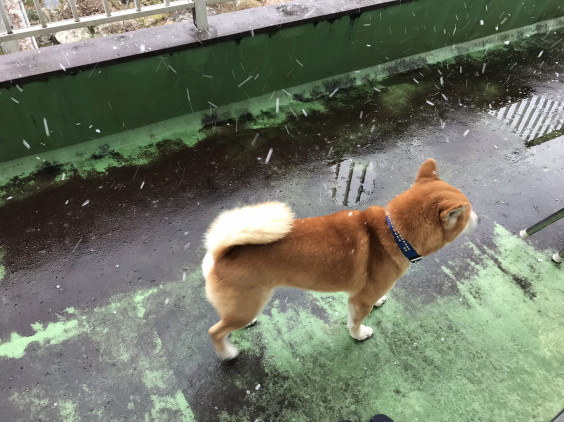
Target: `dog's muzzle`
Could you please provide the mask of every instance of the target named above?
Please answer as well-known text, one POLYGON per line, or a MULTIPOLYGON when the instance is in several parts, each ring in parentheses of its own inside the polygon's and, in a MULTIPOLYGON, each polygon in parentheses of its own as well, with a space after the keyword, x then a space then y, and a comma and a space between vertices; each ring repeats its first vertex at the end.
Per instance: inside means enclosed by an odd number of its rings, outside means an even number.
POLYGON ((462 234, 464 233, 468 233, 476 229, 481 220, 481 218, 473 211, 471 211, 471 214, 466 225, 466 226, 462 232, 462 234))

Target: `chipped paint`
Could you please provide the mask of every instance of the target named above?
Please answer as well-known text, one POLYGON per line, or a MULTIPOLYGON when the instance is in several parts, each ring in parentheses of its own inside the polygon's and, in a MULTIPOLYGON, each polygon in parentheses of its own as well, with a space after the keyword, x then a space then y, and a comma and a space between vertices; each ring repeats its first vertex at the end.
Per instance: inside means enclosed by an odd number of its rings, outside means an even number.
MULTIPOLYGON (((19 362, 18 365, 35 366, 37 361, 53 353, 65 355, 64 351, 84 349, 80 344, 93 344, 96 350, 88 352, 98 354, 95 366, 101 366, 83 379, 77 379, 78 389, 68 384, 57 370, 53 373, 47 368, 42 369, 50 375, 51 383, 62 383, 58 389, 42 383, 12 394, 9 400, 23 411, 33 409, 32 416, 53 420, 74 421, 82 420, 81 407, 88 403, 91 408, 89 412, 108 421, 112 416, 112 410, 108 411, 105 406, 100 407, 100 403, 109 403, 114 399, 107 393, 116 387, 103 387, 109 377, 118 389, 117 396, 126 391, 131 393, 124 405, 134 415, 145 414, 144 420, 164 420, 193 421, 194 417, 188 402, 179 388, 179 384, 162 349, 161 340, 152 328, 146 328, 148 308, 154 315, 159 309, 155 309, 151 297, 164 290, 167 296, 176 297, 186 285, 177 282, 168 284, 165 288, 144 289, 128 295, 120 294, 110 299, 108 305, 96 308, 89 313, 69 307, 59 321, 46 324, 37 323, 32 325, 35 335, 23 336, 13 332, 8 341, 0 344, 0 358, 7 362, 19 362), (145 345, 142 351, 135 345, 140 342, 145 345), (28 347, 35 343, 39 345, 35 348, 28 347), (68 398, 62 401, 61 394, 68 398)), ((188 280, 195 281, 195 276, 189 276, 188 280)))
POLYGON ((166 411, 173 411, 173 412, 170 416, 174 418, 174 420, 181 422, 190 422, 195 420, 192 412, 182 392, 178 391, 174 396, 151 396, 154 406, 151 412, 151 419, 147 415, 145 418, 146 421, 159 420, 171 420, 169 419, 165 419, 167 414, 166 411), (179 417, 174 417, 174 411, 181 412, 180 413, 179 417))
MULTIPOLYGON (((310 420, 313 414, 320 420, 367 420, 371 415, 382 411, 398 420, 450 420, 471 421, 477 413, 490 415, 493 420, 528 420, 556 414, 564 385, 564 359, 561 353, 564 336, 559 327, 564 314, 561 270, 546 259, 547 253, 538 251, 497 224, 491 246, 469 242, 471 253, 466 262, 475 272, 467 278, 457 276, 459 269, 445 264, 441 269, 449 279, 455 278, 460 293, 425 304, 398 286, 385 306, 372 312, 366 322, 375 328, 375 337, 365 342, 354 341, 346 331, 346 295, 307 293, 296 303, 276 299, 259 318, 258 326, 233 333, 232 338, 243 354, 235 363, 244 371, 211 375, 243 398, 236 410, 213 409, 213 395, 206 395, 205 404, 210 420, 235 421, 272 420, 310 420), (531 281, 535 298, 531 299, 512 278, 517 275, 531 281), (250 359, 265 372, 258 377, 251 376, 244 359, 250 359)), ((188 397, 197 399, 196 391, 182 392, 184 384, 198 381, 188 376, 219 362, 208 360, 211 347, 205 331, 211 322, 201 317, 205 303, 200 271, 189 273, 185 282, 179 281, 112 297, 107 305, 87 311, 70 308, 54 323, 33 325, 35 334, 27 337, 14 333, 0 348, 2 360, 33 368, 39 362, 67 352, 96 355, 91 368, 75 387, 69 385, 62 374, 55 371, 50 381, 13 393, 9 401, 35 417, 69 421, 82 420, 83 406, 92 407, 91 413, 107 421, 117 416, 117 409, 145 420, 197 420, 188 397), (167 319, 170 308, 163 305, 166 298, 181 305, 180 315, 186 315, 186 326, 167 319), (175 323, 173 331, 155 330, 156 321, 175 323), (106 387, 107 376, 113 385, 106 387), (196 294, 185 296, 187 289, 196 294)))
POLYGON ((79 321, 75 320, 71 321, 63 321, 51 323, 44 326, 40 323, 33 324, 32 327, 36 334, 26 337, 13 333, 8 341, 0 343, 0 357, 16 359, 21 358, 25 355, 27 346, 35 342, 39 342, 39 346, 45 346, 49 344, 59 344, 79 334, 84 328, 80 326, 79 321))

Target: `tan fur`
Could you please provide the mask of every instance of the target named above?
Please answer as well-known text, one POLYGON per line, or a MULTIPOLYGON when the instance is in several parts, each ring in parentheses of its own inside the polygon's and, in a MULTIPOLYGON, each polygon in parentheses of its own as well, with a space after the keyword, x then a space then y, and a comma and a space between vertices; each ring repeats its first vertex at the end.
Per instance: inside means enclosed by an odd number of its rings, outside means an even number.
POLYGON ((414 184, 410 189, 394 198, 386 208, 373 206, 364 211, 341 211, 331 215, 293 220, 290 209, 279 203, 267 203, 223 213, 212 225, 206 237, 207 252, 203 265, 207 296, 222 318, 209 331, 218 355, 226 360, 237 356, 238 350, 225 339, 229 333, 247 325, 260 313, 277 286, 288 286, 325 292, 346 291, 349 295, 349 332, 355 338, 361 340, 372 336, 372 329, 361 324, 374 305, 382 305, 385 295, 405 272, 410 263, 401 252, 386 224, 386 214, 390 215, 396 229, 423 256, 431 254, 452 241, 461 233, 477 223, 477 217, 471 210, 471 205, 462 192, 438 179, 436 162, 429 158, 421 167, 414 184))
POLYGON ((270 202, 257 205, 240 208, 224 212, 213 222, 206 235, 206 249, 216 259, 223 254, 225 250, 235 245, 256 244, 266 244, 274 242, 283 238, 290 232, 293 221, 293 213, 287 205, 275 202, 270 202))

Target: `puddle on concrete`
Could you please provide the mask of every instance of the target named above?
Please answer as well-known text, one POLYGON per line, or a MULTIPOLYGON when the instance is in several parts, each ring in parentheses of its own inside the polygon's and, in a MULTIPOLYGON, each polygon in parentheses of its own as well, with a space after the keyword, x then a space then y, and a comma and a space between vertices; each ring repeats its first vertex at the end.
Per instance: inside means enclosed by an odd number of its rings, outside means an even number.
POLYGON ((331 168, 335 175, 334 181, 330 186, 324 185, 324 188, 331 193, 331 197, 338 203, 344 206, 356 206, 361 203, 365 199, 369 198, 375 185, 377 174, 372 161, 367 163, 356 162, 351 159, 347 159, 335 164, 331 168))

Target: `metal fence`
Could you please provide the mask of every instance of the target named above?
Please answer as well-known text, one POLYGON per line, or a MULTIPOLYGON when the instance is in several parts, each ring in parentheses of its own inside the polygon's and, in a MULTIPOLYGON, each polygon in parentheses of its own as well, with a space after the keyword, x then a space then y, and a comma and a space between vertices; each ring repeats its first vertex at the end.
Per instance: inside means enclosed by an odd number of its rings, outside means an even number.
MULTIPOLYGON (((75 0, 62 0, 70 6, 73 18, 54 22, 47 22, 41 8, 39 0, 33 0, 35 10, 39 19, 39 24, 30 26, 28 17, 21 1, 17 0, 18 8, 8 8, 7 3, 11 0, 0 0, 0 43, 5 43, 10 41, 27 39, 34 36, 44 34, 52 34, 62 31, 85 27, 95 26, 107 23, 119 21, 184 10, 192 10, 195 26, 201 31, 205 31, 208 26, 206 6, 226 2, 230 0, 180 0, 176 1, 164 0, 162 4, 147 6, 142 6, 140 0, 134 0, 134 8, 116 11, 112 11, 108 0, 102 0, 105 14, 100 14, 80 17, 75 0), (13 25, 10 15, 15 16, 20 21, 20 25, 13 25)), ((34 40, 33 45, 37 48, 34 40)))

